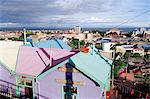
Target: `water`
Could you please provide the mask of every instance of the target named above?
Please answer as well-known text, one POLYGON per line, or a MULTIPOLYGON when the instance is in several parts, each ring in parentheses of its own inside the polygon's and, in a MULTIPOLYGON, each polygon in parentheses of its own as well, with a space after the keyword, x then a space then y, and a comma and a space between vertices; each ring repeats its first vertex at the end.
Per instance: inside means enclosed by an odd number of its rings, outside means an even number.
MULTIPOLYGON (((28 30, 68 30, 73 28, 40 28, 32 27, 30 28, 25 28, 28 30)), ((83 32, 84 31, 89 31, 96 30, 104 32, 108 31, 108 30, 112 28, 100 28, 102 27, 98 28, 82 28, 81 26, 83 32)), ((140 27, 123 27, 121 28, 117 28, 123 32, 128 32, 133 31, 138 28, 140 27)), ((23 30, 23 27, 19 27, 17 28, 0 28, 0 31, 12 31, 19 30, 23 30)), ((150 29, 150 27, 145 27, 146 29, 150 29)))

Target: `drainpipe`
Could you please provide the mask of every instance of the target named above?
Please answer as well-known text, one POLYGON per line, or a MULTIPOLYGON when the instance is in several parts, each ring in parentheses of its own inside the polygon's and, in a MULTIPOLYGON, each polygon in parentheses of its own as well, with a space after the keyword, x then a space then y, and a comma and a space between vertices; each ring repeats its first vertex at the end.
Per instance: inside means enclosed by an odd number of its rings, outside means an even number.
POLYGON ((36 89, 36 91, 34 90, 34 92, 33 93, 35 93, 36 99, 40 99, 40 82, 35 78, 34 83, 37 83, 35 84, 36 86, 34 86, 34 89, 36 89), (36 87, 36 88, 35 88, 36 87))
POLYGON ((24 46, 27 42, 26 37, 26 29, 24 27, 23 31, 24 37, 24 46))
POLYGON ((39 97, 40 91, 40 84, 37 80, 37 91, 38 95, 37 99, 40 99, 40 95, 39 97))

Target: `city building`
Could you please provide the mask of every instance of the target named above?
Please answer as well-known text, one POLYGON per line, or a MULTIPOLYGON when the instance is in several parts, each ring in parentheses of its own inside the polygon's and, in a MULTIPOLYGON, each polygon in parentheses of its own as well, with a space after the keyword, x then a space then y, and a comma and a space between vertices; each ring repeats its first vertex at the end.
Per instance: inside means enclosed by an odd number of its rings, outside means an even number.
POLYGON ((144 32, 144 37, 146 38, 150 38, 150 30, 148 30, 144 32))
POLYGON ((100 51, 101 54, 106 57, 110 59, 113 59, 114 57, 114 50, 111 48, 116 44, 114 42, 110 42, 106 41, 107 42, 103 42, 102 45, 102 51, 100 51))
POLYGON ((150 44, 145 44, 141 47, 143 47, 145 54, 146 56, 146 54, 150 54, 150 44))
POLYGON ((122 32, 117 28, 113 28, 111 29, 105 33, 107 34, 111 34, 111 33, 115 35, 114 33, 116 33, 116 35, 118 35, 122 32))
POLYGON ((76 26, 74 29, 74 31, 76 34, 80 34, 81 32, 81 27, 80 26, 76 26))
POLYGON ((126 51, 127 52, 132 52, 133 50, 133 45, 123 45, 119 46, 116 46, 116 52, 119 52, 123 54, 121 55, 124 55, 126 51))
POLYGON ((144 56, 144 49, 142 48, 133 48, 132 53, 137 53, 141 55, 142 56, 144 56))
POLYGON ((146 30, 144 27, 140 27, 142 28, 139 28, 140 34, 144 34, 146 30))
POLYGON ((18 31, 14 32, 6 31, 8 32, 0 32, 0 38, 8 38, 17 37, 17 38, 21 36, 22 34, 22 33, 18 31))

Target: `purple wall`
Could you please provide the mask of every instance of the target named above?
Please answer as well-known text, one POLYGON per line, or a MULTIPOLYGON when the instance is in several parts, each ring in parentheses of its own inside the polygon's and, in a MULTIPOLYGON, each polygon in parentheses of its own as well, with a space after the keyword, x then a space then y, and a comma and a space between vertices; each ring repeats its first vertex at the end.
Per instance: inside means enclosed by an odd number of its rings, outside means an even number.
POLYGON ((11 84, 16 84, 15 77, 11 75, 10 74, 10 73, 5 67, 0 64, 0 84, 8 84, 5 82, 13 83, 11 84))
MULTIPOLYGON (((55 79, 64 79, 64 80, 66 79, 66 75, 65 72, 61 72, 56 69, 56 70, 53 71, 38 81, 39 83, 39 94, 45 96, 46 99, 47 96, 47 99, 63 99, 62 96, 62 88, 63 84, 56 82, 55 79)), ((82 86, 78 85, 74 85, 77 86, 78 93, 77 96, 78 98, 76 99, 101 99, 102 92, 101 88, 96 86, 93 82, 94 81, 92 81, 82 74, 80 73, 73 73, 72 76, 73 81, 80 81, 84 83, 84 85, 82 86)), ((37 83, 35 86, 35 90, 38 94, 37 85, 37 83)), ((44 99, 45 98, 40 97, 40 99, 44 99)))

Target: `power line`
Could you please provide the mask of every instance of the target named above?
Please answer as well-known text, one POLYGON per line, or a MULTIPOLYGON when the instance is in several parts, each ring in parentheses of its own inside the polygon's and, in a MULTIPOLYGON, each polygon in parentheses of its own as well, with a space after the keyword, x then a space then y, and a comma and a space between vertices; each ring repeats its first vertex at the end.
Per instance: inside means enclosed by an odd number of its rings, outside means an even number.
POLYGON ((148 11, 143 11, 145 12, 140 13, 132 18, 127 20, 124 22, 114 27, 115 28, 117 28, 124 24, 128 23, 141 16, 142 16, 147 13, 150 12, 150 10, 146 10, 148 11))

